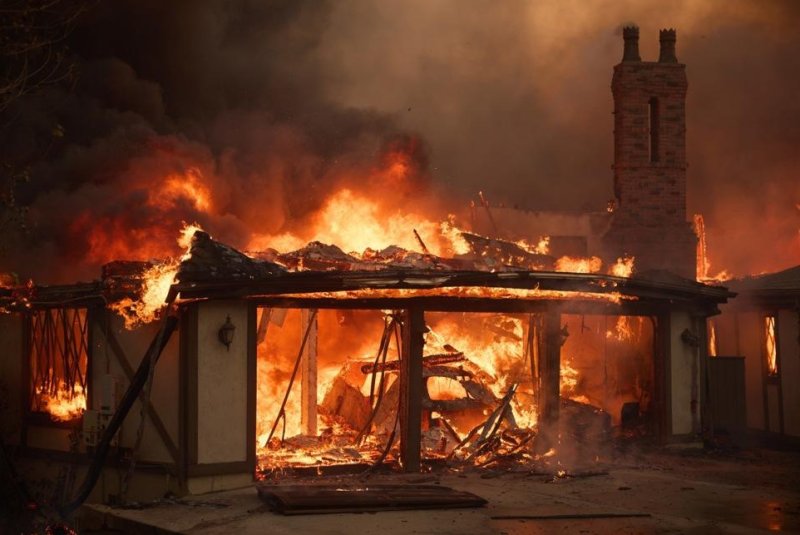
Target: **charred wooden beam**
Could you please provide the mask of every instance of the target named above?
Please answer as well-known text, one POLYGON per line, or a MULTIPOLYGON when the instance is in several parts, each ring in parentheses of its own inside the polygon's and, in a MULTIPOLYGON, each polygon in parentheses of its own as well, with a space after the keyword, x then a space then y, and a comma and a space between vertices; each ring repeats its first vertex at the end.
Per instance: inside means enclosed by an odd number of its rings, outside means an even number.
POLYGON ((560 322, 561 316, 559 310, 555 309, 546 311, 543 318, 543 335, 540 339, 541 348, 539 352, 539 374, 538 419, 541 439, 539 446, 546 451, 557 438, 557 427, 559 415, 560 399, 560 354, 563 341, 563 335, 560 322))
POLYGON ((412 308, 404 311, 403 318, 401 342, 400 403, 399 417, 401 434, 401 459, 404 471, 417 473, 420 469, 421 423, 421 415, 424 384, 422 374, 425 325, 423 308, 412 308))
MULTIPOLYGON (((427 367, 437 365, 463 361, 466 360, 462 351, 455 353, 446 353, 426 356, 422 358, 422 365, 427 367)), ((383 371, 395 371, 401 369, 401 360, 396 360, 380 364, 371 363, 362 365, 360 368, 361 372, 365 374, 375 373, 383 371)))
POLYGON ((317 353, 318 314, 316 310, 304 309, 301 312, 301 329, 300 334, 301 338, 307 334, 308 339, 303 348, 301 366, 301 425, 304 435, 315 436, 317 432, 317 353))

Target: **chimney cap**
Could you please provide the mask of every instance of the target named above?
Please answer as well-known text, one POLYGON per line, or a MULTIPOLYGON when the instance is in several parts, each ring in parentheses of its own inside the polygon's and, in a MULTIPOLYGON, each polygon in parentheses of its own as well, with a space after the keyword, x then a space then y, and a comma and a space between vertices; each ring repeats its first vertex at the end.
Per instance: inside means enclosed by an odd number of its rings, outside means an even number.
POLYGON ((634 24, 629 25, 623 26, 623 38, 627 39, 632 38, 639 38, 639 27, 634 24))
POLYGON ((639 28, 635 25, 627 25, 623 27, 624 50, 623 55, 622 62, 640 62, 641 60, 639 53, 638 43, 639 35, 639 28))
POLYGON ((671 28, 669 29, 663 29, 659 31, 660 45, 659 63, 677 63, 678 61, 676 55, 676 30, 671 28))
POLYGON ((659 32, 660 41, 676 41, 676 29, 672 28, 667 29, 661 29, 659 32))

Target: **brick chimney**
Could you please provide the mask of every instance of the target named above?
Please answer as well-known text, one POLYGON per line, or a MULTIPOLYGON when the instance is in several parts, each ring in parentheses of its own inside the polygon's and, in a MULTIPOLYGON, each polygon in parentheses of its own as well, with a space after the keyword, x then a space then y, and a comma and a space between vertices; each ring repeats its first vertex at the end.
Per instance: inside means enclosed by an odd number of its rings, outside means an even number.
POLYGON ((624 44, 623 60, 613 68, 612 89, 614 104, 614 188, 617 206, 611 226, 604 239, 607 254, 611 257, 627 254, 636 256, 637 270, 665 269, 688 278, 696 277, 696 238, 686 217, 685 99, 688 85, 684 65, 677 62, 675 52, 676 30, 661 30, 660 35, 661 48, 658 62, 641 62, 638 55, 638 28, 628 27, 623 30, 624 44))

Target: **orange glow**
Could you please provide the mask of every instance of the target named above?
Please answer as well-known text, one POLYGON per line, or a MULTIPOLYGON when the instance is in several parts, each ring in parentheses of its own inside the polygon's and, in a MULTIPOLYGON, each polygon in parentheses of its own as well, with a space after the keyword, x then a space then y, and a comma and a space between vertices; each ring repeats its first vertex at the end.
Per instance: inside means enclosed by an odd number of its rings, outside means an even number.
POLYGON ((777 352, 776 333, 776 320, 775 316, 766 316, 764 319, 764 329, 765 351, 767 363, 767 371, 769 376, 776 376, 778 373, 777 352))
POLYGON ((213 214, 214 204, 211 185, 198 167, 190 167, 183 172, 164 175, 153 175, 137 181, 126 182, 123 187, 128 189, 131 196, 141 193, 146 194, 139 205, 114 211, 97 212, 89 209, 72 219, 69 230, 76 244, 83 244, 84 250, 76 248, 74 255, 80 255, 80 260, 94 264, 102 264, 116 260, 146 260, 167 258, 176 255, 174 236, 181 218, 193 218, 203 214, 213 214))
POLYGON ((533 254, 538 254, 545 255, 549 254, 550 236, 541 236, 535 245, 529 243, 525 240, 520 240, 514 243, 533 254))
POLYGON ((54 394, 49 394, 46 389, 39 387, 36 388, 36 394, 39 398, 39 402, 42 409, 49 414, 54 421, 69 421, 79 417, 86 411, 86 396, 82 386, 75 384, 72 390, 62 381, 54 394))
POLYGON ((633 340, 634 334, 632 323, 635 319, 627 316, 618 316, 614 329, 606 331, 606 337, 609 339, 615 339, 619 341, 633 340))
POLYGON ((477 298, 484 297, 508 299, 521 299, 540 300, 579 299, 593 301, 604 301, 618 304, 624 300, 635 300, 637 297, 624 295, 618 292, 609 292, 605 293, 597 292, 546 290, 536 288, 530 289, 456 286, 450 287, 423 289, 365 289, 330 292, 296 293, 279 294, 273 297, 291 297, 353 299, 365 299, 427 297, 436 296, 469 297, 477 298))
POLYGON ((245 248, 253 252, 270 248, 285 252, 297 249, 311 241, 318 241, 339 246, 342 250, 360 258, 367 249, 380 250, 393 245, 412 251, 420 251, 420 246, 413 233, 413 229, 418 232, 431 253, 439 256, 448 257, 469 252, 468 246, 451 222, 440 223, 431 218, 402 209, 383 206, 377 201, 352 189, 344 188, 328 197, 309 225, 298 233, 284 233, 273 235, 255 234, 245 248))
POLYGON ((163 308, 171 286, 174 282, 181 262, 188 259, 190 255, 191 238, 195 232, 202 229, 197 224, 187 225, 185 223, 178 239, 178 245, 184 249, 184 253, 180 258, 168 260, 152 266, 142 274, 142 290, 137 299, 125 298, 108 306, 123 317, 126 329, 132 329, 141 324, 154 321, 163 308))
POLYGON ((200 170, 195 167, 191 167, 185 173, 168 175, 162 182, 162 188, 151 193, 148 201, 152 204, 167 208, 181 202, 190 202, 198 211, 207 212, 212 208, 211 189, 203 182, 204 178, 200 170))
POLYGON ((709 356, 714 357, 718 356, 717 347, 716 330, 714 321, 709 319, 708 324, 708 352, 709 356))
MULTIPOLYGON (((476 372, 481 381, 489 388, 498 400, 502 398, 513 384, 531 382, 530 361, 525 358, 523 350, 523 328, 521 320, 510 317, 503 317, 501 327, 491 332, 474 324, 481 318, 486 322, 490 322, 491 316, 476 315, 471 318, 449 314, 432 316, 430 330, 425 336, 426 351, 434 353, 446 352, 448 346, 463 352, 467 360, 463 367, 476 372), (473 370, 470 363, 477 367, 473 370), (507 333, 504 337, 498 333, 507 333)), ((516 422, 521 428, 532 428, 536 423, 536 408, 532 401, 524 397, 518 392, 511 404, 516 422)), ((464 398, 464 388, 457 383, 448 385, 448 381, 440 378, 434 384, 444 389, 445 396, 437 399, 464 398)), ((471 428, 453 424, 461 434, 467 433, 471 428)))
POLYGON ((610 274, 620 277, 627 278, 631 276, 634 269, 634 257, 624 257, 616 259, 616 263, 611 266, 610 270, 610 274))
POLYGON ((556 271, 562 272, 583 273, 596 273, 600 271, 602 267, 602 260, 598 257, 575 257, 563 256, 556 261, 555 267, 556 271))
POLYGON ((709 259, 706 233, 704 219, 700 213, 693 216, 693 226, 698 239, 697 248, 697 262, 696 269, 698 281, 706 283, 721 283, 732 279, 733 275, 728 270, 724 269, 714 275, 711 274, 711 263, 709 259))
POLYGON ((444 239, 448 241, 454 254, 458 255, 462 255, 470 253, 471 249, 468 243, 464 238, 462 234, 462 230, 455 226, 455 216, 449 213, 447 221, 440 223, 440 231, 444 239))
POLYGON ((578 383, 578 372, 571 364, 571 359, 566 358, 561 361, 560 382, 560 387, 562 395, 566 397, 570 397, 573 395, 578 383))
MULTIPOLYGON (((330 451, 340 445, 356 456, 349 461, 371 460, 370 454, 376 450, 375 440, 370 439, 357 448, 353 443, 358 430, 327 414, 322 409, 325 398, 335 381, 341 379, 354 388, 360 388, 370 376, 359 371, 360 365, 374 360, 374 354, 385 320, 376 312, 358 312, 352 327, 342 323, 341 313, 336 311, 321 311, 316 315, 319 332, 317 366, 317 431, 320 439, 302 437, 301 414, 301 400, 302 388, 299 371, 284 409, 285 416, 277 427, 270 444, 265 443, 277 418, 289 381, 304 331, 299 310, 274 310, 266 316, 268 309, 261 308, 256 323, 267 327, 267 335, 257 345, 256 445, 260 468, 280 467, 289 464, 331 464, 330 451), (294 444, 293 440, 300 440, 302 444, 282 448, 280 442, 283 437, 294 444)), ((397 358, 395 345, 391 344, 388 360, 397 358)))

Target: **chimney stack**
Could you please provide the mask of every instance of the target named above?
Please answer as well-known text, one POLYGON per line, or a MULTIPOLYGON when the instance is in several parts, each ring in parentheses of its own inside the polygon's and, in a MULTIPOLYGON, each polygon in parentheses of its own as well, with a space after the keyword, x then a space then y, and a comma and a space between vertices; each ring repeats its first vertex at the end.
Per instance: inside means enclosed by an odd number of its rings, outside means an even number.
POLYGON ((660 50, 659 63, 678 63, 675 50, 676 42, 676 29, 662 29, 660 32, 660 50))
POLYGON ((639 35, 639 28, 635 26, 627 26, 623 28, 624 48, 624 52, 622 62, 640 62, 641 60, 639 53, 638 43, 639 35))

